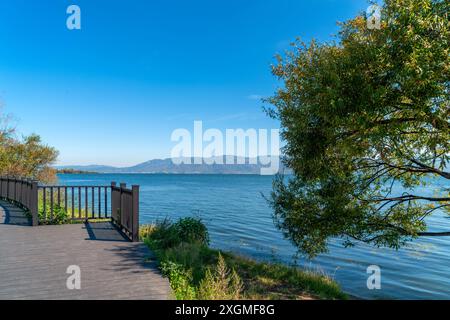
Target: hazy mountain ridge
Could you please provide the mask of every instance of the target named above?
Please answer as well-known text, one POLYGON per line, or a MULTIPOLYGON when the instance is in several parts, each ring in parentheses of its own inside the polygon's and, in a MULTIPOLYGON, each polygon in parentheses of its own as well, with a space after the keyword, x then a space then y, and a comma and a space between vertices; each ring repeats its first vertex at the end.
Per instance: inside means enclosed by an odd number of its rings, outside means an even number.
MULTIPOLYGON (((238 157, 229 157, 231 158, 220 157, 204 159, 202 164, 195 164, 196 160, 201 163, 201 159, 190 158, 166 159, 156 159, 148 161, 129 167, 118 167, 99 165, 79 165, 55 166, 56 169, 69 169, 101 173, 154 173, 197 174, 261 174, 261 168, 269 167, 271 165, 262 165, 261 163, 267 163, 267 160, 264 162, 259 158, 253 159, 238 157), (186 162, 191 161, 192 164, 186 163, 178 164, 182 159, 186 162), (224 164, 211 163, 215 160, 217 162, 221 160, 224 164), (230 163, 230 158, 233 161, 230 163), (237 164, 240 163, 244 162, 244 164, 237 164)), ((282 171, 282 166, 280 162, 280 171, 282 171)))

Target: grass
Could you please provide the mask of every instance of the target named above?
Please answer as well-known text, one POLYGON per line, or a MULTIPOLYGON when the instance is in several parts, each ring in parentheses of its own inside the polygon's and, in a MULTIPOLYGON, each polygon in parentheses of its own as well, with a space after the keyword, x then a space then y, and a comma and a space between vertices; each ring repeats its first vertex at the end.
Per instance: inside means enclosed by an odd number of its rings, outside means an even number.
MULTIPOLYGON (((43 204, 40 202, 38 206, 38 212, 39 220, 40 224, 49 225, 73 224, 82 223, 88 218, 92 216, 92 214, 90 211, 86 213, 86 211, 83 207, 80 212, 79 208, 74 208, 74 219, 78 220, 72 220, 72 209, 70 206, 65 210, 64 206, 59 205, 55 204, 53 208, 53 219, 51 214, 51 210, 47 204, 44 216, 44 211, 43 204)), ((89 221, 93 223, 98 222, 110 221, 110 218, 95 218, 97 219, 90 218, 89 221)))
POLYGON ((223 252, 209 247, 209 236, 206 228, 201 221, 193 218, 186 218, 173 223, 168 220, 160 221, 156 225, 141 226, 141 237, 148 246, 154 251, 159 262, 163 274, 169 278, 172 288, 177 299, 203 299, 207 300, 222 299, 251 299, 348 299, 337 283, 327 276, 276 263, 258 262, 254 260, 231 253, 223 252))
MULTIPOLYGON (((39 193, 38 200, 38 217, 40 225, 52 225, 73 224, 77 224, 84 223, 88 218, 90 223, 106 222, 111 220, 111 217, 103 218, 97 217, 92 219, 92 213, 89 207, 87 212, 85 207, 80 209, 77 204, 73 209, 73 214, 72 211, 72 207, 69 203, 66 211, 64 204, 64 194, 61 194, 59 202, 56 195, 54 195, 53 204, 53 214, 51 211, 49 200, 46 201, 46 205, 44 209, 43 195, 39 193), (74 218, 72 220, 72 213, 74 218)), ((25 215, 28 219, 32 219, 31 213, 28 209, 24 208, 25 215)), ((94 214, 98 216, 98 212, 94 214)))
MULTIPOLYGON (((44 203, 43 194, 40 192, 38 200, 38 211, 39 223, 45 225, 50 225, 73 224, 82 223, 88 218, 92 216, 92 212, 88 211, 83 207, 80 209, 77 204, 73 209, 73 215, 76 220, 72 220, 72 207, 70 203, 69 203, 66 211, 65 206, 65 195, 63 192, 58 200, 57 194, 53 195, 53 215, 50 207, 50 196, 48 193, 47 196, 46 205, 44 210, 44 203)), ((107 218, 104 219, 100 218, 94 219, 90 218, 89 221, 94 223, 95 222, 101 222, 108 221, 111 219, 107 218)))

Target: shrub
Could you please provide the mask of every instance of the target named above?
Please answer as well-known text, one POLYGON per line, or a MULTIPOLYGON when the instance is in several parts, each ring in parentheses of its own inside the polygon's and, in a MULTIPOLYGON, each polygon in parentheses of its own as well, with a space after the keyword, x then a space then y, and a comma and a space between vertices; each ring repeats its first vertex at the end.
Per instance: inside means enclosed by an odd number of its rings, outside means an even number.
POLYGON ((192 279, 192 274, 188 271, 186 271, 182 265, 169 261, 162 261, 160 267, 161 271, 163 275, 169 278, 170 284, 175 294, 176 299, 181 300, 192 300, 196 298, 196 293, 195 288, 191 285, 192 279))
POLYGON ((191 270, 193 283, 196 287, 204 277, 207 267, 217 264, 217 252, 211 249, 206 246, 196 242, 197 243, 182 243, 174 247, 166 249, 160 254, 160 259, 166 261, 172 261, 182 265, 188 270, 191 270))
POLYGON ((152 242, 158 247, 164 249, 171 248, 183 243, 199 243, 205 245, 209 245, 209 235, 206 227, 200 219, 192 218, 184 218, 179 220, 174 224, 168 218, 157 222, 155 226, 151 227, 151 232, 149 232, 149 227, 147 227, 146 236, 150 242, 152 242))
POLYGON ((147 239, 153 246, 161 249, 165 249, 173 247, 181 242, 179 237, 177 234, 173 224, 169 219, 165 219, 161 221, 158 221, 155 226, 153 231, 147 235, 147 239))
POLYGON ((230 270, 228 269, 224 259, 220 253, 219 254, 217 265, 213 268, 208 268, 204 278, 200 283, 198 294, 198 298, 202 300, 236 300, 240 299, 241 292, 243 288, 243 284, 240 278, 237 274, 234 269, 230 270))
POLYGON ((142 227, 141 235, 146 243, 155 253, 160 263, 160 268, 164 276, 168 277, 176 299, 182 300, 201 299, 209 300, 226 299, 300 299, 306 298, 345 299, 346 295, 342 292, 337 284, 328 277, 303 271, 289 266, 259 262, 228 253, 223 253, 208 246, 209 238, 206 228, 199 219, 185 218, 173 223, 166 219, 154 225, 142 227))
POLYGON ((61 205, 55 204, 53 208, 53 217, 51 217, 51 209, 47 206, 44 213, 44 208, 40 206, 38 213, 39 217, 39 221, 44 224, 55 225, 65 224, 69 222, 69 217, 66 211, 65 210, 61 205), (45 220, 44 218, 45 215, 45 220))
POLYGON ((157 227, 153 224, 148 224, 150 225, 140 225, 139 230, 139 236, 141 240, 145 240, 146 239, 153 234, 157 227))
POLYGON ((178 222, 174 224, 175 232, 179 238, 180 242, 192 243, 197 242, 205 245, 209 245, 209 235, 208 231, 206 227, 200 219, 189 217, 178 220, 178 222))

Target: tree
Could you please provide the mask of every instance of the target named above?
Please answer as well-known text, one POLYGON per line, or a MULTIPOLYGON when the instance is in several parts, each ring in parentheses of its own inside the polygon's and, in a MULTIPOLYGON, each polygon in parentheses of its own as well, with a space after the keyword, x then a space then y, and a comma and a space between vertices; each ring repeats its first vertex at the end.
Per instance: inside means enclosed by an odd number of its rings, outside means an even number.
POLYGON ((0 176, 6 176, 35 179, 44 182, 50 182, 56 179, 56 172, 51 166, 57 159, 58 153, 55 149, 46 145, 41 142, 41 138, 37 135, 33 135, 27 136, 22 139, 18 138, 14 128, 8 125, 8 117, 0 114, 0 121, 1 125, 0 132, 0 176))
POLYGON ((386 0, 381 8, 381 27, 377 29, 368 28, 367 17, 363 15, 342 23, 337 42, 307 44, 297 41, 285 56, 279 58, 272 71, 285 85, 267 100, 272 106, 267 109, 269 116, 280 120, 284 164, 293 170, 292 176, 278 176, 275 180, 270 202, 274 210, 274 219, 278 228, 298 247, 299 251, 311 257, 327 250, 328 239, 340 236, 349 247, 359 241, 374 245, 397 248, 420 236, 441 236, 450 235, 449 229, 436 233, 428 232, 425 218, 440 211, 450 213, 450 173, 448 169, 450 150, 450 109, 449 105, 450 79, 450 37, 449 2, 433 0, 386 0), (434 192, 418 187, 430 185, 433 179, 440 179, 442 187, 434 192))

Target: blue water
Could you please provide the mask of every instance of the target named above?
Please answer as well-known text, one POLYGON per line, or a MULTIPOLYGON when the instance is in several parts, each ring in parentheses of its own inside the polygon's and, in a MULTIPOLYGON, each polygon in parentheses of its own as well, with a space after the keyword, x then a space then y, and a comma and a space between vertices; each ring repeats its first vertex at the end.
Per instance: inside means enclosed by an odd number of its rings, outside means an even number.
MULTIPOLYGON (((296 250, 273 225, 272 213, 262 195, 269 195, 273 177, 268 176, 242 175, 172 175, 134 174, 126 175, 94 174, 92 175, 60 175, 60 183, 72 185, 108 185, 113 181, 140 185, 140 223, 149 223, 168 217, 175 219, 179 217, 197 215, 201 217, 207 225, 210 232, 212 246, 265 260, 276 260, 291 264, 296 250)), ((346 292, 361 298, 426 299, 450 299, 450 238, 429 237, 420 239, 397 251, 383 248, 379 249, 362 244, 352 248, 344 248, 339 240, 331 240, 329 253, 321 255, 312 261, 299 259, 295 261, 300 265, 318 272, 323 272, 336 280, 346 292), (381 269, 381 290, 369 290, 366 284, 368 275, 365 271, 369 265, 378 265, 381 269)), ((427 220, 432 230, 450 230, 450 219, 442 213, 427 220)), ((421 191, 433 195, 435 188, 431 186, 421 191)), ((435 183, 441 185, 447 182, 442 180, 435 183)))

